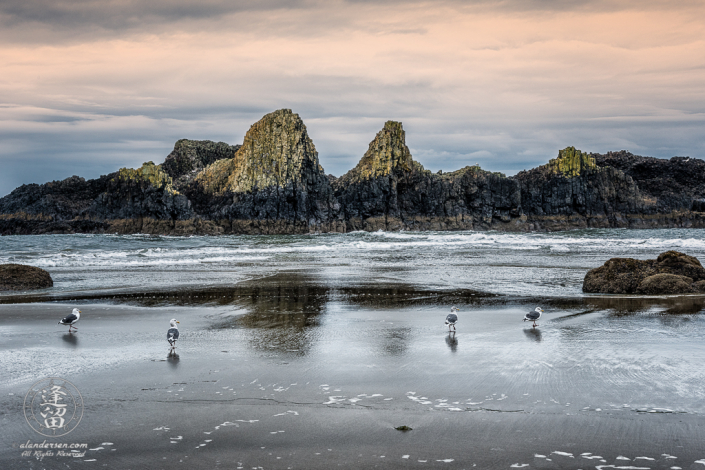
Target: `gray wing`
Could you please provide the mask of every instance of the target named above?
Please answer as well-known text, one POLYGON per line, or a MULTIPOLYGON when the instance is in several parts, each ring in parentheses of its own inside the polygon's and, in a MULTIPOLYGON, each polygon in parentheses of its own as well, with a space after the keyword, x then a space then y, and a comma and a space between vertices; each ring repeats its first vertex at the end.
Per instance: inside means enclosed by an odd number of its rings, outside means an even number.
POLYGON ((175 340, 179 338, 179 330, 176 328, 170 328, 167 333, 167 339, 170 340, 175 340))
POLYGON ((535 320, 539 319, 540 315, 542 315, 538 312, 534 311, 527 313, 525 317, 526 318, 530 320, 535 320))
POLYGON ((458 319, 457 315, 450 313, 446 318, 446 323, 456 323, 458 319))
POLYGON ((61 323, 68 324, 73 322, 77 320, 78 317, 74 314, 69 314, 69 315, 63 318, 60 322, 61 323))

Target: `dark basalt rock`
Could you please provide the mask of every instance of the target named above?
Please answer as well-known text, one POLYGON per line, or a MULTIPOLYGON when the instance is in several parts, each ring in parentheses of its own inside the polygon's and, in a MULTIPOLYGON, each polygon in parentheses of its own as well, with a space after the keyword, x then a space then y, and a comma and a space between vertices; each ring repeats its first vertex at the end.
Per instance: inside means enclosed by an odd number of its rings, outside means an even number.
POLYGON ((335 200, 329 178, 319 163, 318 154, 303 122, 297 114, 285 109, 268 114, 251 127, 233 158, 216 161, 201 171, 186 191, 197 212, 212 220, 227 220, 231 222, 233 231, 243 233, 306 233, 314 231, 343 231, 336 226, 343 221, 339 216, 340 204, 335 200))
POLYGON ((137 170, 124 168, 118 171, 107 183, 105 192, 101 193, 86 212, 92 219, 103 220, 149 218, 159 220, 180 220, 189 219, 195 216, 188 198, 174 189, 171 178, 163 171, 159 165, 155 165, 151 162, 147 162, 137 170))
POLYGON ((522 208, 527 215, 549 216, 578 214, 584 216, 609 216, 616 213, 640 213, 646 205, 637 185, 632 178, 620 170, 612 167, 599 167, 592 155, 587 155, 571 146, 559 152, 558 157, 547 164, 531 170, 518 173, 513 179, 520 184, 522 208))
POLYGON ((8 195, 0 199, 0 213, 6 216, 16 214, 19 219, 69 220, 82 215, 93 203, 96 198, 107 190, 110 179, 114 177, 115 173, 88 181, 76 175, 61 181, 54 181, 42 185, 34 184, 23 185, 15 189, 8 195))
POLYGON ((4 264, 0 266, 0 290, 25 290, 47 288, 53 286, 53 281, 48 272, 40 268, 26 265, 14 264, 4 264))
POLYGON ((336 197, 343 207, 348 230, 435 230, 489 228, 497 223, 508 222, 521 215, 519 185, 501 174, 484 171, 477 166, 464 168, 455 172, 433 174, 413 159, 405 142, 405 133, 400 122, 388 121, 369 146, 368 150, 355 168, 333 182, 336 197))
POLYGON ((161 168, 172 178, 176 189, 180 190, 193 181, 197 174, 209 165, 219 160, 228 159, 232 159, 241 145, 230 145, 223 142, 215 142, 207 140, 197 141, 185 139, 177 141, 172 152, 166 158, 161 168))
POLYGON ((661 254, 656 260, 640 260, 629 258, 613 258, 609 260, 602 266, 588 271, 584 279, 583 292, 590 293, 625 294, 678 294, 703 291, 705 284, 705 269, 696 258, 676 251, 669 251, 661 254))
MULTIPOLYGON (((547 164, 510 177, 482 170, 477 164, 452 172, 431 173, 413 159, 405 141, 405 133, 400 122, 387 121, 355 168, 339 178, 325 174, 303 121, 289 109, 282 109, 266 115, 249 129, 242 145, 180 139, 161 166, 148 162, 138 169, 126 169, 92 180, 74 177, 41 185, 23 185, 0 200, 0 234, 95 232, 178 234, 347 232, 357 230, 460 230, 547 231, 594 227, 654 228, 659 227, 705 227, 705 161, 680 156, 667 160, 636 156, 624 151, 590 155, 568 146, 547 164)), ((629 274, 614 289, 636 291, 629 274)))
POLYGON ((618 152, 609 152, 603 155, 597 154, 590 155, 595 159, 596 164, 601 167, 610 167, 621 171, 632 178, 637 184, 641 193, 649 203, 647 207, 650 212, 666 212, 683 209, 697 211, 703 211, 705 207, 705 161, 699 159, 686 157, 674 157, 669 160, 637 156, 623 150, 618 152))
POLYGON ((647 277, 640 283, 637 289, 637 294, 652 295, 681 294, 694 292, 693 279, 689 277, 671 274, 662 273, 647 277))

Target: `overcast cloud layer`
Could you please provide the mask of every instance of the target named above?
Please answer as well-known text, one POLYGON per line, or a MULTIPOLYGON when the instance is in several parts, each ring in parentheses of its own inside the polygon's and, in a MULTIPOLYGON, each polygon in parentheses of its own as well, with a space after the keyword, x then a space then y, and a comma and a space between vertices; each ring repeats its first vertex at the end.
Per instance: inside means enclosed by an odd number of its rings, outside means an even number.
POLYGON ((593 153, 625 149, 637 154, 667 158, 677 155, 705 158, 705 2, 670 2, 530 1, 423 2, 419 1, 259 1, 255 2, 164 0, 3 0, 0 7, 0 197, 22 183, 41 183, 74 175, 93 177, 150 160, 160 164, 180 137, 240 143, 249 126, 274 109, 291 108, 303 117, 326 171, 339 176, 355 165, 376 133, 388 119, 403 121, 412 155, 428 169, 449 171, 479 162, 483 168, 510 174, 545 163, 569 144, 593 153))

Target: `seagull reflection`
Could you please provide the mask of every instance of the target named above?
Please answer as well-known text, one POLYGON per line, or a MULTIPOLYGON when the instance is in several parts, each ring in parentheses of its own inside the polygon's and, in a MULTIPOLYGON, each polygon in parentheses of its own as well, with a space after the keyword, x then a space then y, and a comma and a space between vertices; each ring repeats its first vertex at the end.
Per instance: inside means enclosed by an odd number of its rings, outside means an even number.
POLYGON ((176 368, 179 364, 180 358, 179 354, 173 351, 170 351, 167 357, 167 361, 172 368, 176 368))
POLYGON ((455 331, 452 331, 446 336, 445 341, 446 343, 454 354, 456 351, 457 353, 458 341, 455 335, 455 331))
POLYGON ((542 334, 540 330, 541 329, 533 328, 523 329, 524 334, 530 339, 537 342, 541 342, 542 338, 542 334))
POLYGON ((78 346, 78 336, 71 333, 67 333, 62 336, 62 340, 69 345, 69 346, 74 348, 78 346))

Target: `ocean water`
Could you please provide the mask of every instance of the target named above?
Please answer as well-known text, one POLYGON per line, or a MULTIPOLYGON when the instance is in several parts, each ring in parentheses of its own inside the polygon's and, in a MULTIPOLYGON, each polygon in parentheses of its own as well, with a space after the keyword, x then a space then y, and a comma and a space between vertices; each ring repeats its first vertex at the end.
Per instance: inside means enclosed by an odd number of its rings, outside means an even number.
POLYGON ((583 278, 586 272, 613 257, 653 258, 666 250, 678 250, 702 259, 705 255, 705 231, 693 229, 628 230, 622 229, 593 229, 566 232, 521 234, 493 232, 390 232, 273 236, 203 236, 181 237, 138 235, 57 235, 0 237, 0 263, 13 262, 41 267, 49 271, 56 283, 49 293, 98 292, 136 292, 233 286, 242 281, 280 274, 299 275, 316 284, 330 287, 380 284, 408 286, 427 289, 467 289, 499 295, 555 297, 580 297, 583 278))

